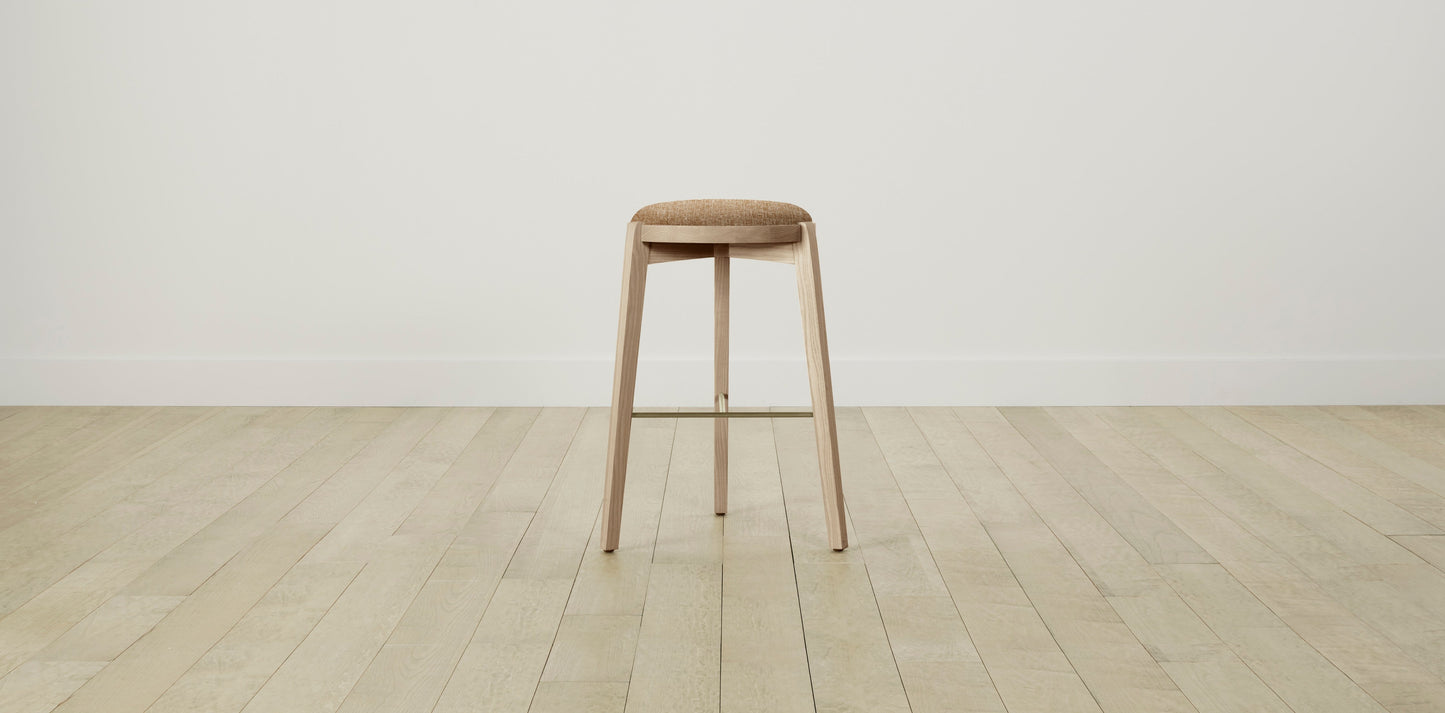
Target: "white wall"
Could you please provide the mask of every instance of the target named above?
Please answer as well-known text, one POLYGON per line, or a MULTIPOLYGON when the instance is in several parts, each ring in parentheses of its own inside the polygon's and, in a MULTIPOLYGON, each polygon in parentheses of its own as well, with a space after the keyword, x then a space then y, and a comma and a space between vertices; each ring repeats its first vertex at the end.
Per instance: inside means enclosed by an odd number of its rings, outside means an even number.
MULTIPOLYGON (((812 211, 817 224, 840 403, 1445 402, 1445 2, 1428 1, 758 3, 460 2, 63 2, 16 0, 0 5, 0 403, 606 403, 624 227, 633 209, 653 201, 693 197, 755 197, 796 202, 812 211)), ((639 403, 710 404, 710 263, 659 265, 649 278, 639 403)), ((790 268, 751 262, 734 267, 735 404, 802 402, 806 394, 790 268)))

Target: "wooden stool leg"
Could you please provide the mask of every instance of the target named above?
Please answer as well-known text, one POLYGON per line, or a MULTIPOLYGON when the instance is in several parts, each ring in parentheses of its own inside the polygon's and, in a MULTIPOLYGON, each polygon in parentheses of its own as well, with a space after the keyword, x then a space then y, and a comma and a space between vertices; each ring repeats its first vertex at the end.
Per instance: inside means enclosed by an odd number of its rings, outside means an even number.
MULTIPOLYGON (((727 245, 715 245, 715 253, 715 408, 723 411, 727 409, 729 346, 730 261, 727 245)), ((715 497, 715 514, 724 515, 727 510, 728 482, 728 418, 714 418, 715 458, 714 463, 715 497)))
POLYGON ((609 435, 605 490, 602 508, 603 550, 609 552, 618 548, 634 397, 644 294, 649 248, 640 238, 641 223, 633 222, 628 225, 614 374, 613 393, 609 418, 609 435))
POLYGON ((833 550, 844 550, 847 546, 846 520, 840 473, 836 426, 817 250, 815 225, 811 222, 800 223, 802 239, 793 245, 801 309, 822 489, 829 543, 833 550))

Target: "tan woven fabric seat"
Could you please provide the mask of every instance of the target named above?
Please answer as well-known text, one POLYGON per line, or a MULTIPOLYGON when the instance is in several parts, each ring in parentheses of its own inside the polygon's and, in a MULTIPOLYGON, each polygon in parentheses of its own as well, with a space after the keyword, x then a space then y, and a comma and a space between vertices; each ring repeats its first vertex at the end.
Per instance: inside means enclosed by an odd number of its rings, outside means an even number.
POLYGON ((812 221, 807 211, 793 204, 769 201, 737 199, 709 199, 705 200, 688 200, 657 203, 643 207, 633 216, 632 221, 650 225, 703 226, 735 226, 786 225, 812 221))

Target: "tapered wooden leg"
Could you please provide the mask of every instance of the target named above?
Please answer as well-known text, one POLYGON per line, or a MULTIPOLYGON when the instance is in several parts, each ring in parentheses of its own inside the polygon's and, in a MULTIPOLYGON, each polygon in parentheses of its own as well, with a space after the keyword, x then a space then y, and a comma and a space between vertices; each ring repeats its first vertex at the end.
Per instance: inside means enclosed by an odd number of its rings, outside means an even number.
MULTIPOLYGON (((715 409, 727 410, 729 345, 730 260, 727 245, 715 245, 715 409)), ((724 515, 727 510, 728 482, 728 418, 714 418, 715 457, 714 462, 715 496, 715 514, 724 515)))
POLYGON ((648 255, 648 246, 640 240, 641 223, 633 222, 628 225, 614 375, 613 392, 609 417, 609 434, 605 489, 602 508, 603 550, 611 553, 618 545, 629 446, 648 255))
POLYGON ((826 522, 830 546, 836 551, 847 547, 844 501, 841 484, 836 425, 818 259, 815 225, 811 222, 801 223, 802 239, 793 245, 810 387, 826 522))

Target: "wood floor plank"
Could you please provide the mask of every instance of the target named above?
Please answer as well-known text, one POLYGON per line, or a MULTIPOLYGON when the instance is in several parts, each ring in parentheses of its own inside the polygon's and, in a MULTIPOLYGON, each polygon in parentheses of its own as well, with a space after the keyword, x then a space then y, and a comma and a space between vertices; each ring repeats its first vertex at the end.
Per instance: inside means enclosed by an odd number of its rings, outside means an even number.
POLYGON ((210 649, 160 696, 146 713, 234 713, 241 710, 292 653, 355 578, 364 562, 327 562, 296 565, 210 649))
MULTIPOLYGON (((910 503, 969 634, 1003 703, 1011 710, 1095 711, 1101 708, 1031 602, 982 520, 1003 518, 1005 526, 1011 519, 1027 517, 1017 492, 996 487, 1003 476, 952 409, 924 408, 908 410, 929 448, 960 492, 960 498, 920 499, 910 503)), ((904 428, 886 440, 900 440, 910 435, 904 428)))
POLYGON ((626 665, 629 681, 645 602, 676 425, 673 419, 649 419, 636 422, 632 429, 621 536, 618 550, 604 553, 601 548, 602 532, 600 518, 594 527, 567 601, 563 623, 574 617, 601 617, 620 624, 618 633, 627 642, 625 654, 615 649, 610 641, 588 636, 563 636, 561 626, 548 654, 542 681, 538 685, 530 705, 530 711, 592 711, 620 713, 626 704, 627 682, 613 682, 548 680, 546 671, 553 668, 553 658, 570 662, 555 671, 626 665))
POLYGON ((565 607, 572 581, 562 579, 532 579, 503 577, 434 709, 435 713, 459 713, 475 711, 480 703, 489 711, 527 711, 539 687, 538 683, 565 607))
POLYGON ((0 709, 10 713, 46 713, 52 710, 105 666, 105 662, 89 661, 31 661, 0 679, 0 709))
MULTIPOLYGON (((859 535, 859 526, 848 516, 848 528, 854 532, 853 547, 845 552, 831 552, 826 541, 813 432, 807 423, 775 419, 773 426, 788 526, 792 534, 794 567, 814 696, 819 710, 895 709, 907 705, 902 679, 887 643, 887 634, 873 596, 868 567, 863 564, 865 550, 873 550, 879 573, 892 570, 891 586, 903 591, 920 583, 934 593, 945 591, 930 560, 925 568, 926 546, 915 527, 910 538, 896 542, 893 547, 876 547, 871 543, 882 542, 883 536, 859 535), (857 616, 848 632, 829 631, 836 623, 857 616), (828 591, 838 582, 845 582, 841 591, 828 591)), ((859 412, 838 414, 850 423, 839 425, 844 473, 855 473, 853 445, 861 445, 872 459, 869 467, 886 471, 870 438, 863 442, 849 433, 866 426, 859 412)), ((847 498, 869 498, 858 485, 877 479, 844 475, 847 498)), ((904 507, 894 487, 892 510, 904 507)))
POLYGON ((104 710, 116 713, 145 710, 231 628, 300 558, 325 533, 321 527, 278 527, 228 564, 153 628, 55 709, 58 713, 83 712, 104 710))
POLYGON ((1224 414, 1212 413, 1211 423, 1242 421, 1278 440, 1294 450, 1319 462, 1436 527, 1445 529, 1445 497, 1416 481, 1394 472, 1343 445, 1284 416, 1270 411, 1255 411, 1246 419, 1243 414, 1228 410, 1224 414))
POLYGON ((439 535, 397 535, 380 543, 375 554, 292 654, 260 689, 242 710, 253 713, 302 710, 333 711, 338 709, 376 656, 444 552, 447 537, 439 535))
MULTIPOLYGON (((265 467, 240 468, 209 484, 207 497, 170 497, 164 514, 150 521, 146 528, 99 556, 97 561, 114 561, 119 568, 142 570, 126 588, 129 593, 188 594, 220 566, 283 518, 331 527, 337 520, 308 516, 320 505, 343 515, 435 423, 435 412, 381 413, 370 419, 367 411, 341 412, 345 419, 314 446, 306 449, 274 477, 265 478, 265 467)), ((317 424, 318 431, 328 427, 328 422, 317 424)), ((301 448, 285 448, 290 454, 301 448)))
POLYGON ((1234 477, 1198 454, 1185 442, 1176 437, 1172 429, 1154 419, 1146 409, 1106 408, 1097 411, 1113 426, 1171 472, 1236 521, 1245 525, 1262 540, 1310 576, 1322 580, 1338 577, 1352 567, 1364 563, 1356 557, 1386 556, 1398 560, 1399 554, 1395 548, 1379 546, 1375 538, 1361 539, 1364 533, 1354 528, 1338 531, 1332 529, 1316 503, 1295 503, 1268 491, 1261 493, 1250 486, 1256 485, 1248 475, 1234 477), (1304 521, 1292 517, 1291 513, 1300 516, 1304 521))
MULTIPOLYGON (((912 516, 902 490, 874 436, 867 417, 859 409, 845 409, 838 412, 839 448, 842 465, 851 476, 848 483, 849 492, 868 507, 850 507, 850 516, 858 538, 855 547, 862 552, 869 579, 876 596, 947 596, 947 590, 926 542, 912 516)), ((909 490, 922 497, 946 493, 950 484, 945 477, 912 483, 909 490)))
POLYGON ((1445 536, 1397 536, 1392 538, 1429 563, 1445 572, 1445 536))
MULTIPOLYGON (((1212 553, 1301 636, 1391 710, 1410 711, 1390 689, 1395 681, 1407 682, 1429 696, 1431 675, 1410 660, 1410 656, 1340 605, 1306 575, 1148 455, 1088 409, 1048 409, 1049 413, 1106 463, 1212 553), (1401 669, 1381 676, 1374 664, 1382 656, 1398 663, 1401 669)), ((1200 710, 1240 707, 1246 698, 1262 711, 1274 708, 1273 694, 1261 688, 1254 675, 1231 659, 1218 660, 1212 634, 1206 634, 1179 611, 1178 604, 1144 599, 1110 598, 1112 604, 1200 710), (1219 692, 1215 685, 1231 679, 1228 696, 1219 692)), ((1192 472, 1190 463, 1163 432, 1139 428, 1129 429, 1132 437, 1183 472, 1192 472)), ((1286 671, 1265 669, 1261 674, 1267 683, 1287 691, 1294 684, 1286 671)), ((1199 473, 1208 474, 1210 466, 1195 461, 1199 473)))
MULTIPOLYGON (((1361 566, 1332 544, 1222 478, 1220 472, 1144 416, 1142 410, 1103 409, 1120 431, 1194 489, 1208 497, 1210 503, 1186 502, 1172 516, 1187 528, 1198 527, 1195 537, 1208 545, 1233 576, 1334 664, 1392 709, 1412 710, 1393 688, 1398 680, 1433 698, 1439 677, 1437 652, 1441 643, 1433 616, 1390 592, 1388 585, 1371 576, 1361 577, 1361 566), (1382 673, 1376 663, 1383 657, 1399 666, 1394 672, 1382 673), (1215 510, 1215 504, 1231 512, 1227 515, 1215 510)), ((1273 681, 1270 676, 1286 675, 1285 670, 1255 670, 1287 700, 1291 680, 1273 681)))
POLYGON ((585 409, 542 409, 480 506, 483 509, 491 511, 536 512, 547 492, 570 443, 576 433, 585 414, 585 409))
POLYGON ((625 615, 642 616, 657 535, 677 421, 672 419, 640 419, 632 427, 619 547, 611 553, 602 551, 601 526, 599 522, 585 551, 567 606, 567 614, 625 615))
MULTIPOLYGON (((1151 590, 1135 596, 1109 596, 1108 602, 1199 711, 1285 711, 1289 708, 1173 591, 1151 590)), ((1141 452, 1086 408, 1049 408, 1047 413, 1095 456, 1222 562, 1263 562, 1269 567, 1288 568, 1288 564, 1218 509, 1141 452)))
POLYGON ((1244 661, 1271 683, 1277 693, 1295 709, 1325 712, 1340 711, 1383 711, 1381 706, 1281 621, 1220 565, 1155 565, 1202 619, 1231 646, 1244 661))
POLYGON ((102 410, 100 407, 24 407, 21 412, 0 423, 0 474, 10 466, 98 417, 102 410))
MULTIPOLYGON (((235 478, 250 482, 266 481, 284 472, 328 474, 374 434, 362 432, 321 449, 312 450, 337 424, 337 417, 322 412, 304 420, 272 442, 220 474, 209 473, 175 494, 157 517, 148 507, 140 510, 142 517, 118 518, 101 531, 82 533, 100 538, 102 542, 116 542, 0 620, 0 672, 6 672, 46 646, 164 557, 176 541, 185 539, 187 532, 170 527, 172 517, 186 518, 200 508, 214 505, 213 501, 181 493, 211 493, 211 485, 221 478, 235 478)), ((136 590, 132 594, 175 594, 166 587, 154 591, 136 590)), ((193 586, 179 593, 191 593, 193 586)))
POLYGON ((562 462, 537 508, 535 516, 506 571, 506 577, 575 580, 583 554, 595 525, 600 507, 599 493, 602 487, 602 471, 595 467, 604 460, 607 410, 595 408, 587 410, 562 462))
POLYGON ((1445 414, 1425 406, 1413 405, 1415 406, 1366 406, 1361 408, 1377 417, 1445 445, 1445 414))
POLYGON ((684 710, 720 710, 723 541, 723 519, 714 514, 712 473, 713 431, 711 424, 698 419, 677 422, 650 576, 641 620, 626 707, 627 713, 645 713, 684 710))
POLYGON ((1287 565, 1287 561, 1168 467, 1144 449, 1152 447, 1168 449, 1166 453, 1180 454, 1177 459, 1164 459, 1185 473, 1212 474, 1212 466, 1195 456, 1195 460, 1186 459, 1175 443, 1167 442, 1162 434, 1150 429, 1137 429, 1127 437, 1102 418, 1093 410, 1085 408, 1048 408, 1046 412, 1124 481, 1174 522, 1219 561, 1259 563, 1270 566, 1287 565))
POLYGON ((1080 444, 1071 437, 1040 408, 1004 408, 999 411, 1037 452, 1051 463, 1055 471, 1071 484, 1085 500, 1149 563, 1206 563, 1214 561, 1212 557, 1080 444))
MULTIPOLYGON (((7 567, 0 579, 5 582, 11 605, 35 594, 73 572, 78 567, 137 530, 137 524, 163 514, 176 497, 203 492, 206 480, 217 471, 226 471, 289 428, 297 425, 308 410, 279 412, 247 422, 222 438, 207 438, 210 444, 190 444, 181 453, 169 453, 161 447, 110 475, 96 479, 46 511, 40 512, 6 532, 0 554, 7 567), (194 448, 200 452, 176 465, 174 456, 182 458, 194 448)), ((227 418, 211 419, 225 425, 227 418)), ((96 572, 96 566, 85 571, 96 572)))
POLYGON ((814 706, 797 586, 775 441, 771 420, 742 420, 730 427, 729 454, 729 513, 724 520, 721 629, 721 710, 726 713, 768 710, 780 713, 812 711, 814 706))
POLYGON ((536 503, 524 534, 520 535, 490 602, 475 625, 475 633, 458 648, 445 648, 447 664, 456 663, 449 681, 438 681, 432 694, 438 711, 469 710, 478 698, 493 703, 497 711, 526 710, 540 680, 563 617, 563 612, 587 541, 592 532, 600 505, 600 466, 605 452, 606 410, 545 409, 477 512, 477 517, 506 511, 487 508, 494 495, 509 505, 536 503), (512 660, 511 676, 493 676, 487 670, 519 649, 523 651, 512 660), (514 597, 529 592, 538 600, 524 603, 514 597))
MULTIPOLYGON (((722 590, 720 710, 730 712, 769 710, 780 711, 814 711, 814 699, 793 560, 787 536, 743 535, 725 535, 722 590)), ((730 435, 735 440, 743 429, 734 423, 730 435)), ((740 486, 739 478, 730 477, 730 486, 735 492, 740 486)), ((730 463, 734 475, 741 459, 732 459, 730 463)), ((730 509, 738 506, 735 499, 730 501, 730 509)))
POLYGON ((308 408, 291 409, 238 408, 229 409, 187 430, 184 435, 157 447, 54 501, 32 503, 24 517, 0 532, 0 561, 14 562, 19 554, 28 552, 82 524, 116 504, 133 498, 142 499, 149 493, 163 486, 156 483, 193 482, 197 475, 187 468, 201 467, 214 468, 234 452, 236 459, 266 443, 286 428, 293 426, 312 410, 308 408))
POLYGON ((654 547, 653 563, 721 565, 724 518, 716 516, 712 504, 713 492, 711 486, 705 489, 698 486, 699 473, 711 472, 713 452, 710 445, 706 451, 698 447, 704 425, 709 426, 707 433, 711 439, 711 427, 700 420, 683 419, 677 422, 668 470, 668 477, 654 547))
MULTIPOLYGON (((1029 599, 1104 711, 1190 711, 1193 706, 1136 638, 1105 599, 1102 592, 1056 535, 1041 522, 1027 521, 986 527, 1029 599)), ((1068 503, 1079 495, 1069 490, 1003 416, 992 410, 981 410, 964 417, 964 425, 1010 481, 1040 513, 1052 510, 1051 497, 1068 503)), ((1161 586, 1131 573, 1125 579, 1127 587, 1110 586, 1115 593, 1141 593, 1161 586)), ((1091 543, 1074 547, 1075 552, 1107 547, 1111 531, 1100 528, 1091 543)), ((1079 506, 1070 521, 1087 522, 1100 516, 1079 506)))
POLYGON ((1265 713, 1290 713, 1291 709, 1242 662, 1235 659, 1200 661, 1161 661, 1160 664, 1185 694, 1200 713, 1235 713, 1242 711, 1265 713))
POLYGON ((414 447, 347 513, 307 555, 308 561, 331 560, 367 560, 369 552, 396 532, 445 474, 477 434, 491 414, 491 409, 449 409, 414 447))
POLYGON ((909 711, 908 702, 901 677, 889 646, 888 635, 874 599, 865 565, 856 562, 832 564, 813 562, 796 563, 800 601, 814 693, 819 711, 909 711))
MULTIPOLYGON (((794 565, 814 698, 818 711, 908 710, 907 695, 874 594, 946 596, 947 589, 873 439, 861 410, 840 408, 836 415, 841 466, 850 527, 853 531, 852 547, 843 553, 830 552, 825 538, 817 541, 816 550, 803 551, 799 536, 794 537, 794 565), (871 503, 860 509, 859 502, 871 503)), ((819 490, 814 437, 809 423, 773 421, 780 468, 786 483, 790 469, 809 483, 808 492, 819 490)), ((801 533, 790 515, 788 525, 794 532, 801 533)), ((816 527, 825 527, 819 518, 816 527)))
MULTIPOLYGON (((1444 675, 1445 639, 1421 632, 1445 631, 1445 599, 1437 595, 1445 589, 1445 575, 1387 537, 1338 511, 1316 502, 1268 490, 1259 477, 1244 481, 1269 499, 1271 505, 1311 531, 1305 536, 1277 542, 1276 547, 1287 553, 1305 552, 1301 566, 1361 617, 1402 645, 1439 676, 1444 675), (1308 566, 1324 552, 1331 564, 1322 571, 1311 572, 1308 566)), ((1280 418, 1280 413, 1293 417, 1299 414, 1346 441, 1350 426, 1316 410, 1291 407, 1272 413, 1253 408, 1239 410, 1258 423, 1280 418)))
MULTIPOLYGON (((1207 426, 1277 472, 1320 494, 1337 508, 1350 514, 1384 534, 1442 534, 1440 529, 1392 502, 1388 498, 1309 457, 1224 408, 1195 408, 1183 409, 1191 417, 1207 426)), ((1227 448, 1222 451, 1216 449, 1222 456, 1251 470, 1258 467, 1236 453, 1230 453, 1227 448)))
MULTIPOLYGON (((1185 562, 1214 562, 1214 558, 1166 518, 1117 476, 1104 479, 1103 464, 1096 461, 1085 468, 1078 468, 1079 449, 1060 445, 1053 446, 1060 465, 1051 466, 1003 413, 977 409, 965 423, 999 470, 987 483, 996 500, 1019 499, 995 518, 987 508, 979 508, 986 526, 1003 532, 1034 531, 1038 541, 1046 542, 1056 537, 1103 595, 1136 595, 1164 587, 1149 565, 1149 558, 1185 562), (1087 482, 1096 477, 1104 483, 1094 491, 1097 498, 1114 500, 1106 517, 1070 481, 1087 482), (1111 520, 1125 523, 1135 535, 1127 538, 1112 525, 1111 520), (1067 469, 1074 475, 1067 479, 1060 474, 1067 469), (1137 542, 1153 542, 1141 549, 1137 542)), ((1037 438, 1057 444, 1068 444, 1074 440, 1045 413, 1015 409, 1010 417, 1028 425, 1037 438)))
POLYGON ((166 487, 194 489, 200 480, 198 475, 217 468, 228 468, 290 426, 294 426, 307 411, 258 415, 245 409, 215 418, 198 431, 197 442, 181 442, 175 452, 161 446, 105 476, 100 477, 0 533, 0 561, 4 567, 0 583, 7 593, 0 608, 7 611, 54 582, 113 543, 130 530, 147 503, 154 502, 166 487))
MULTIPOLYGON (((217 409, 193 407, 169 407, 118 411, 114 426, 101 433, 91 433, 88 427, 71 436, 95 438, 72 458, 69 453, 57 454, 56 458, 42 458, 38 464, 20 463, 16 468, 44 474, 26 479, 23 485, 4 494, 3 503, 29 503, 32 507, 63 496, 92 479, 124 464, 217 413, 217 409)), ((29 512, 28 508, 0 507, 0 525, 9 526, 29 512)))
POLYGON ((24 435, 23 439, 13 439, 0 454, 0 481, 6 484, 0 491, 2 495, 28 482, 28 477, 47 475, 86 453, 105 437, 156 409, 151 408, 125 407, 74 407, 62 409, 42 425, 24 435))
POLYGON ((1445 500, 1429 490, 1371 463, 1339 445, 1324 443, 1314 432, 1282 420, 1284 431, 1266 430, 1224 408, 1185 408, 1186 414, 1210 428, 1270 466, 1323 496, 1340 509, 1385 534, 1440 534, 1439 524, 1445 516, 1445 500), (1320 445, 1325 445, 1323 453, 1314 453, 1320 445))
POLYGON ((456 533, 473 515, 515 453, 541 411, 535 408, 503 408, 493 410, 482 426, 423 500, 397 529, 395 534, 416 534, 449 532, 456 533))
POLYGON ((590 682, 543 682, 539 686, 528 713, 623 713, 626 703, 628 687, 627 683, 590 682))
POLYGON ((1363 432, 1380 442, 1431 466, 1437 474, 1445 468, 1445 444, 1438 439, 1439 433, 1422 434, 1386 419, 1358 406, 1337 406, 1316 408, 1310 413, 1328 416, 1363 432))
MULTIPOLYGON (((893 594, 879 594, 876 598, 894 658, 911 705, 948 710, 1003 710, 1003 705, 952 596, 893 594)), ((930 566, 952 595, 959 582, 952 580, 948 559, 940 559, 939 552, 947 552, 957 542, 950 531, 938 528, 938 514, 952 510, 954 517, 974 517, 959 491, 906 410, 894 408, 864 409, 866 424, 896 487, 892 493, 885 486, 881 494, 884 500, 901 496, 910 521, 905 530, 897 526, 873 533, 867 525, 860 525, 863 538, 911 530, 923 539, 930 554, 930 566)), ((878 490, 865 497, 869 501, 879 498, 878 490)), ((864 473, 881 471, 864 467, 864 473)), ((857 455, 868 457, 866 449, 857 455)))
POLYGON ((184 601, 186 597, 172 596, 141 596, 123 595, 112 598, 31 659, 37 661, 97 661, 108 662, 116 658, 127 648, 184 601))
POLYGON ((606 423, 605 412, 588 413, 578 409, 543 409, 469 522, 482 524, 503 516, 525 516, 527 521, 515 520, 524 530, 504 538, 475 535, 457 540, 438 569, 439 575, 452 576, 453 556, 474 557, 480 551, 484 565, 465 567, 460 574, 490 582, 496 565, 499 579, 489 599, 475 601, 482 609, 464 609, 457 621, 468 623, 448 628, 468 634, 457 641, 448 631, 432 653, 432 659, 450 664, 433 666, 432 670, 448 669, 450 677, 424 688, 436 702, 436 711, 471 711, 478 701, 487 701, 496 711, 527 711, 557 632, 577 568, 574 563, 572 575, 550 579, 515 576, 559 564, 567 544, 574 546, 578 559, 600 505, 600 479, 591 495, 594 505, 586 516, 586 483, 602 460, 606 423), (538 523, 583 516, 586 529, 574 527, 572 538, 582 542, 539 541, 544 535, 538 523), (534 508, 515 513, 506 509, 520 506, 534 508), (533 538, 524 554, 522 544, 528 536, 533 538), (498 550, 498 541, 505 541, 516 539, 498 550))
MULTIPOLYGON (((826 537, 823 499, 816 452, 816 441, 809 434, 813 433, 812 424, 798 419, 776 418, 771 419, 784 499, 784 505, 795 562, 863 562, 861 548, 852 547, 840 552, 833 552, 826 537)), ((850 532, 856 530, 845 507, 845 522, 850 532)))
POLYGON ((1380 632, 1378 624, 1367 624, 1343 603, 1328 596, 1325 588, 1304 578, 1292 576, 1290 570, 1261 572, 1241 568, 1240 574, 1230 573, 1297 634, 1388 710, 1412 713, 1437 709, 1445 703, 1445 686, 1438 672, 1412 660, 1411 650, 1428 661, 1436 647, 1415 645, 1416 638, 1404 638, 1412 646, 1402 647, 1380 632))
POLYGON ((68 576, 126 585, 126 593, 188 595, 231 557, 251 543, 313 489, 346 465, 355 454, 372 444, 386 423, 351 421, 357 411, 320 410, 301 422, 304 427, 287 432, 276 442, 207 481, 200 491, 169 492, 160 502, 147 503, 148 516, 144 522, 68 576))
POLYGON ((582 682, 629 682, 641 617, 626 615, 564 615, 541 677, 542 682, 559 681, 582 682))
MULTIPOLYGON (((395 544, 394 560, 370 563, 296 651, 340 652, 320 670, 303 655, 296 666, 283 665, 244 710, 285 710, 299 698, 318 710, 370 711, 433 706, 440 695, 533 516, 527 513, 477 510, 460 533, 445 531, 384 535, 400 526, 480 434, 486 412, 456 410, 443 419, 342 522, 350 522, 336 548, 313 550, 307 561, 346 560, 363 556, 377 541, 395 544), (313 691, 310 683, 319 677, 346 683, 324 692, 313 691), (371 624, 360 632, 350 622, 358 617, 371 624), (398 577, 394 566, 409 573, 398 577)), ((543 438, 547 451, 565 453, 572 435, 565 429, 561 438, 543 438)), ((533 475, 525 459, 511 472, 533 475)), ((511 433, 516 423, 503 427, 503 433, 511 433)))
POLYGON ((1438 494, 1445 494, 1445 465, 1437 465, 1380 439, 1360 428, 1358 422, 1344 422, 1319 409, 1308 407, 1291 407, 1266 410, 1253 407, 1231 409, 1250 420, 1286 419, 1304 426, 1396 473, 1416 482, 1438 494))
POLYGON ((430 710, 436 704, 488 606, 517 547, 532 519, 531 513, 493 512, 478 511, 443 554, 442 559, 341 706, 342 711, 430 710))
POLYGON ((36 407, 6 406, 0 408, 0 447, 17 434, 26 432, 53 412, 53 407, 36 407))
POLYGON ((1286 477, 1196 420, 1175 408, 1149 408, 1140 410, 1168 430, 1171 435, 1258 495, 1260 499, 1338 548, 1347 555, 1363 562, 1411 562, 1415 560, 1395 542, 1299 482, 1286 477))

